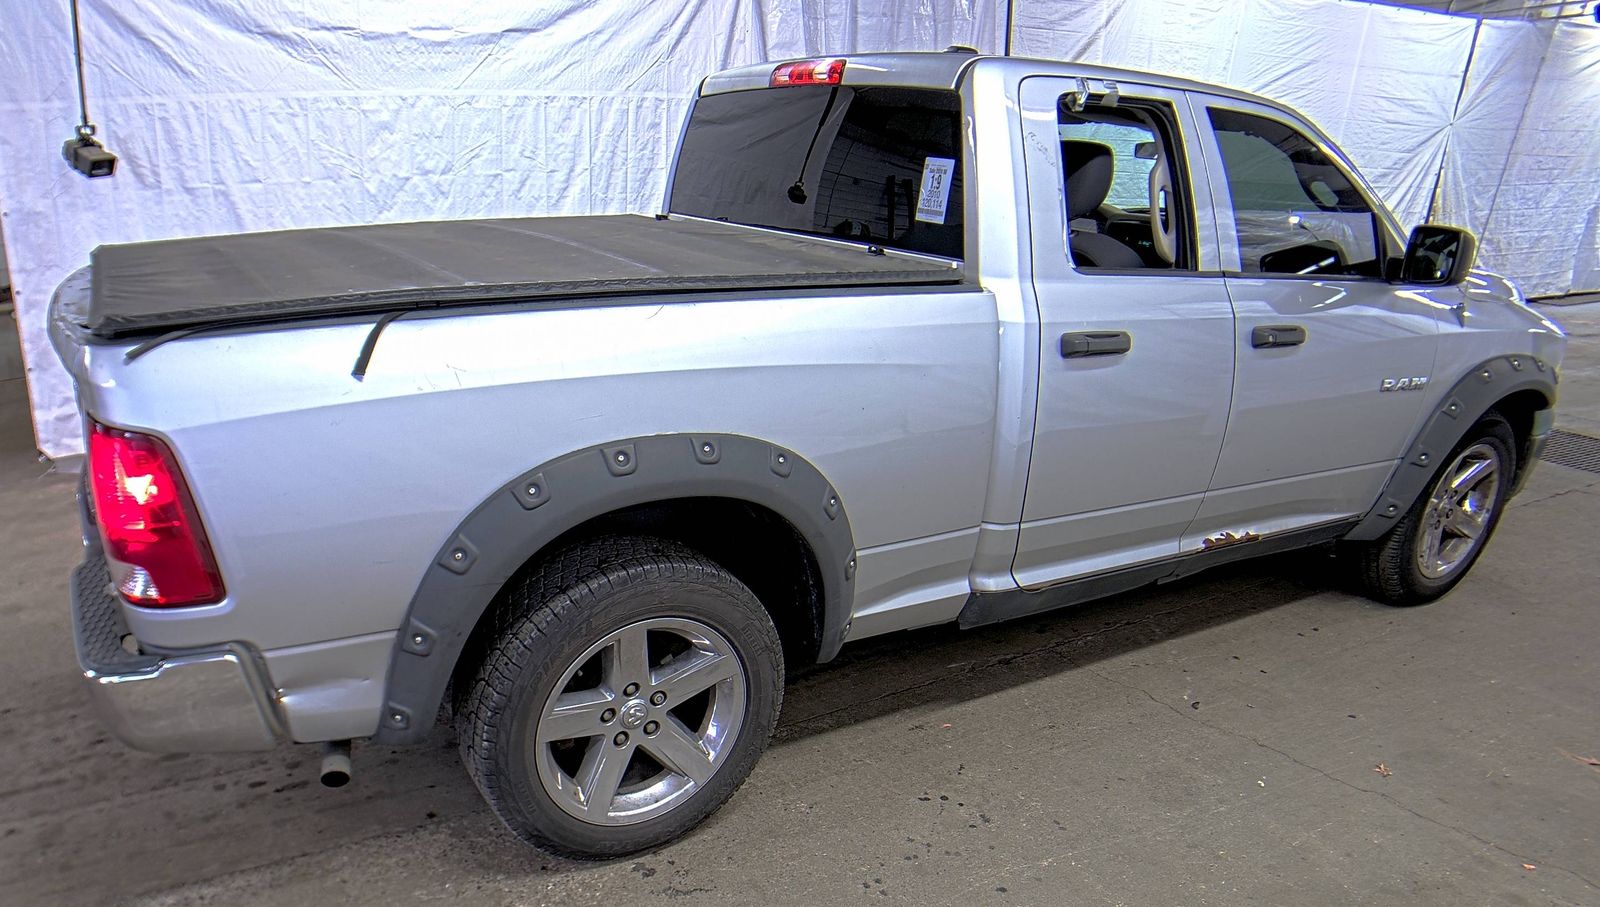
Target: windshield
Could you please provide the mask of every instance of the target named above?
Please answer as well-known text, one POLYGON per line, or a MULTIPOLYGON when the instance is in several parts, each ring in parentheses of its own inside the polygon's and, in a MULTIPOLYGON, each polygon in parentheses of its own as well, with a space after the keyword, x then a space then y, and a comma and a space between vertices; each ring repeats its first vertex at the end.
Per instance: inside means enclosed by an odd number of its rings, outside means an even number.
POLYGON ((713 95, 697 100, 681 146, 668 208, 675 213, 811 234, 852 239, 888 247, 955 258, 963 257, 964 229, 959 95, 949 90, 873 87, 797 86, 713 95))

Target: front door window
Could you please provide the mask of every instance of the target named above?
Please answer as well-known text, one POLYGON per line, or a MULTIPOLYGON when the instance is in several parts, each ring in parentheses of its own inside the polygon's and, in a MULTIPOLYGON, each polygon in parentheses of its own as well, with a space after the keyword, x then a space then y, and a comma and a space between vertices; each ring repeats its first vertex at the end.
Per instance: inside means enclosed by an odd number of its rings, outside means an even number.
POLYGON ((1376 215, 1355 185, 1315 143, 1285 123, 1239 111, 1213 108, 1209 112, 1231 202, 1242 273, 1382 277, 1382 252, 1376 215))

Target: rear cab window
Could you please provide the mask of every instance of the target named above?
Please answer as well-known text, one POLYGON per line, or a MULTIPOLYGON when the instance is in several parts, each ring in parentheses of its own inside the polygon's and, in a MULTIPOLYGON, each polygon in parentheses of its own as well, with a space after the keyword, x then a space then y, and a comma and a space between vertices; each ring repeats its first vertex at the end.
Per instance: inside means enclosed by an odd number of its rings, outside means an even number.
POLYGON ((890 248, 957 259, 964 258, 965 225, 960 96, 951 89, 807 85, 731 92, 698 98, 684 133, 667 208, 672 213, 867 243, 890 248))

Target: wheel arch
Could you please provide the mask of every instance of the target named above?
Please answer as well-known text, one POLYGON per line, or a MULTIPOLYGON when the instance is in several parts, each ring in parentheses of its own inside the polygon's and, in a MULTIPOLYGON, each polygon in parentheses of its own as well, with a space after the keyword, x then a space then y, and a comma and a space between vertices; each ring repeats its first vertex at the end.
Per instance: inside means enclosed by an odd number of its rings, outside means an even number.
POLYGON ((419 741, 432 726, 446 690, 475 634, 508 583, 556 547, 610 530, 659 535, 696 547, 750 586, 772 612, 783 589, 782 567, 798 571, 790 591, 803 595, 804 615, 773 613, 789 651, 821 662, 832 658, 844 640, 853 601, 854 539, 842 498, 817 467, 793 451, 759 439, 727 434, 654 435, 622 440, 566 454, 528 470, 490 495, 452 531, 425 573, 411 601, 392 652, 376 739, 389 744, 419 741), (758 557, 762 542, 774 545, 778 558, 758 557), (801 641, 801 627, 812 635, 801 641))
POLYGON ((1441 461, 1479 420, 1491 410, 1499 411, 1510 422, 1517 441, 1517 472, 1512 489, 1517 489, 1529 473, 1529 466, 1550 427, 1550 415, 1556 399, 1556 373, 1554 365, 1532 354, 1507 354, 1488 359, 1471 369, 1443 396, 1410 443, 1375 504, 1346 538, 1355 541, 1371 540, 1383 535, 1407 512, 1425 488, 1441 461))

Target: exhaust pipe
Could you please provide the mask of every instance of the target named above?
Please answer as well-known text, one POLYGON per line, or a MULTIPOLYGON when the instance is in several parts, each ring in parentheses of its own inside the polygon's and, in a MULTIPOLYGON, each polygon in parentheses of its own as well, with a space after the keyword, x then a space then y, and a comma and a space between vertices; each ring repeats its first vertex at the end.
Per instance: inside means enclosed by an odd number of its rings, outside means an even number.
POLYGON ((326 788, 341 788, 350 781, 352 773, 351 748, 351 740, 338 740, 326 742, 320 768, 320 781, 326 788))

